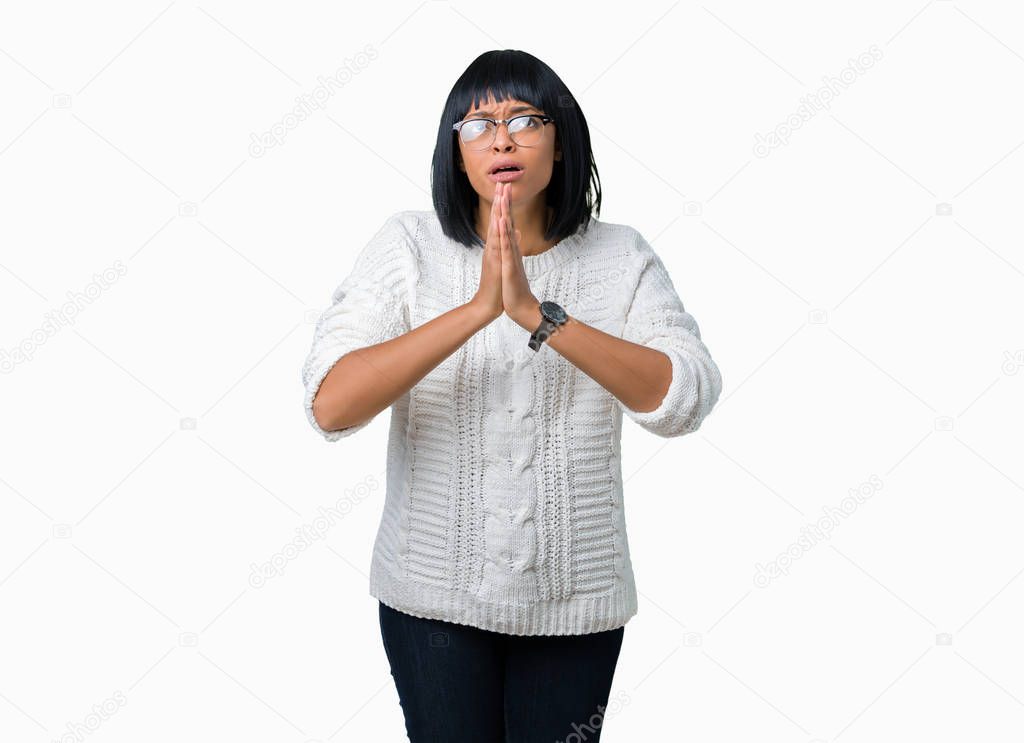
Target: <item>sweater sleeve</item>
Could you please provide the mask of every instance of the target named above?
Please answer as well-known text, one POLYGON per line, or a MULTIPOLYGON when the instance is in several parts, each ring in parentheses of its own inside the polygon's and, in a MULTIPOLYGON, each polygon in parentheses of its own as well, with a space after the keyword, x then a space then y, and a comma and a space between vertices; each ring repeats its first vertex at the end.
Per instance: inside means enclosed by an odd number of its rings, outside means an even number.
POLYGON ((643 238, 639 236, 644 260, 635 292, 627 312, 623 339, 665 352, 671 362, 672 374, 670 385, 664 398, 656 409, 643 412, 633 411, 621 402, 617 401, 625 414, 647 431, 663 437, 675 437, 696 431, 718 400, 722 385, 720 371, 702 340, 697 322, 684 308, 663 262, 643 238))
POLYGON ((307 418, 315 431, 328 441, 336 441, 366 427, 370 421, 336 430, 325 430, 319 426, 313 414, 313 401, 324 378, 339 359, 351 351, 380 343, 410 331, 408 292, 409 273, 415 266, 407 232, 398 213, 390 216, 357 256, 353 268, 332 293, 332 304, 321 314, 315 326, 312 345, 301 371, 304 388, 304 407, 307 418))

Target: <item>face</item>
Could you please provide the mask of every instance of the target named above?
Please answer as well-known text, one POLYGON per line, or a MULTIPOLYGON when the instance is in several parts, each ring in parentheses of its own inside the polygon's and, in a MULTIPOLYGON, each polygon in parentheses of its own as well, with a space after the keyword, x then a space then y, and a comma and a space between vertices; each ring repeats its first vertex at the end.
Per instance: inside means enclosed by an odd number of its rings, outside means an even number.
MULTIPOLYGON (((544 192, 550 181, 554 161, 561 159, 561 152, 555 148, 555 122, 549 122, 541 126, 543 130, 536 144, 528 146, 517 144, 509 134, 507 125, 500 125, 491 144, 483 149, 473 149, 475 144, 468 145, 456 134, 460 154, 459 169, 466 173, 471 185, 483 201, 492 202, 497 182, 490 172, 499 160, 508 159, 521 166, 522 171, 511 181, 510 200, 514 202, 528 202, 544 192)), ((463 120, 483 117, 499 120, 511 118, 518 115, 547 113, 525 102, 514 99, 498 102, 491 96, 487 102, 481 102, 464 116, 463 120)), ((482 137, 486 139, 490 134, 484 133, 482 137)))

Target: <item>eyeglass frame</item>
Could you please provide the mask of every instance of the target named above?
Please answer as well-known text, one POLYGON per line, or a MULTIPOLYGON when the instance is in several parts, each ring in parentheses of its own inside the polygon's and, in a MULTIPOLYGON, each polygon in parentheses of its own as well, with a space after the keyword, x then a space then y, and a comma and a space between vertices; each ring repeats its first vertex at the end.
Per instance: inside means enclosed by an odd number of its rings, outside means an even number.
MULTIPOLYGON (((521 114, 507 119, 498 120, 485 117, 475 117, 471 119, 464 119, 452 125, 453 130, 459 133, 459 138, 461 143, 461 127, 465 124, 474 121, 487 121, 494 124, 494 130, 491 142, 478 149, 485 149, 491 145, 496 138, 497 132, 501 124, 505 124, 507 129, 510 122, 515 119, 527 117, 533 117, 540 118, 544 126, 555 121, 553 117, 542 114, 521 114)), ((536 145, 520 145, 514 138, 510 130, 508 135, 517 146, 532 147, 536 145)), ((469 147, 469 143, 462 142, 465 144, 469 147)))

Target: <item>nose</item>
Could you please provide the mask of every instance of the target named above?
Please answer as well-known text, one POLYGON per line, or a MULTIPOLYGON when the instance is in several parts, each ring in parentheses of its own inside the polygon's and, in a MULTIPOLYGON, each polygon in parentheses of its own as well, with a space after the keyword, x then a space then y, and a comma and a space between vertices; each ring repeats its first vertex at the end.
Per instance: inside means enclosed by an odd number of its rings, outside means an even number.
POLYGON ((492 146, 495 152, 506 152, 515 148, 515 144, 510 136, 507 123, 498 125, 492 146))

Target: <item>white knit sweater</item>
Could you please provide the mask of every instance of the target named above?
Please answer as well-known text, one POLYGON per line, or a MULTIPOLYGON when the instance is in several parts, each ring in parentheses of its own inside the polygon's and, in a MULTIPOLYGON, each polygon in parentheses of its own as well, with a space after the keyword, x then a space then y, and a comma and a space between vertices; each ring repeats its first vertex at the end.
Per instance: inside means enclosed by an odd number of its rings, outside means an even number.
MULTIPOLYGON (((620 456, 622 413, 650 432, 666 438, 695 431, 720 396, 721 377, 692 316, 685 311, 662 261, 635 228, 595 220, 541 254, 522 258, 535 297, 560 303, 570 316, 606 332, 665 352, 672 361, 672 384, 657 410, 634 412, 545 343, 537 352, 528 348, 529 333, 504 314, 485 326, 391 406, 385 501, 371 560, 370 595, 405 613, 517 635, 583 634, 621 627, 638 609, 626 531, 620 456)), ((302 373, 307 420, 328 441, 336 441, 366 427, 365 423, 338 431, 323 431, 312 415, 312 402, 321 382, 336 361, 347 352, 396 337, 471 299, 479 286, 482 249, 466 247, 444 236, 435 212, 410 210, 394 213, 358 255, 352 272, 334 289, 332 305, 321 314, 302 373)))

